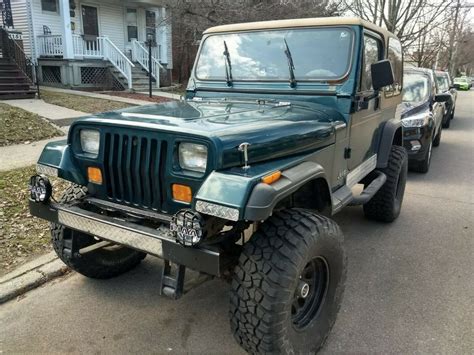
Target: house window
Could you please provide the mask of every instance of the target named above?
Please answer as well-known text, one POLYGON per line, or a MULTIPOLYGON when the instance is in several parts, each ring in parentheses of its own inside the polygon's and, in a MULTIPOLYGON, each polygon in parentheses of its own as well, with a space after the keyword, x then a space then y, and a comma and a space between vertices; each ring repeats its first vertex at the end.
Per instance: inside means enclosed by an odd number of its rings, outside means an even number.
POLYGON ((126 11, 127 36, 127 38, 129 42, 133 39, 138 39, 137 15, 137 10, 135 9, 127 8, 126 11))
POLYGON ((58 10, 58 1, 56 0, 41 0, 41 3, 42 11, 56 12, 57 14, 58 10))
POLYGON ((362 70, 361 91, 366 91, 373 90, 372 86, 371 69, 371 65, 376 62, 380 60, 381 56, 381 52, 382 46, 380 40, 370 36, 366 35, 364 37, 364 53, 362 70))
POLYGON ((156 43, 156 13, 151 11, 146 11, 146 40, 152 39, 153 43, 156 43))

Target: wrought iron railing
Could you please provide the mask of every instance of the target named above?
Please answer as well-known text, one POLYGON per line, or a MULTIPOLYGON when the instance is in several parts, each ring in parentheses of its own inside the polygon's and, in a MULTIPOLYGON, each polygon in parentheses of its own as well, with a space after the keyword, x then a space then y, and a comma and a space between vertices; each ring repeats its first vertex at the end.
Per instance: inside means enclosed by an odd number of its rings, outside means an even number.
POLYGON ((9 36, 9 34, 4 28, 0 28, 0 32, 2 44, 2 54, 4 58, 7 58, 13 62, 23 73, 29 80, 31 85, 37 85, 35 65, 31 60, 25 53, 19 44, 9 36))

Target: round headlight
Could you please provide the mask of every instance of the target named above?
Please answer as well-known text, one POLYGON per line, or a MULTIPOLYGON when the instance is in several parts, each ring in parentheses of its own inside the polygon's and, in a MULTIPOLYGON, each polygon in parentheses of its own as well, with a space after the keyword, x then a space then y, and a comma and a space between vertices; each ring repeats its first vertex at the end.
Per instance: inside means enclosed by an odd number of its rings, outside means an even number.
POLYGON ((48 201, 51 196, 52 192, 52 186, 48 178, 44 175, 35 175, 30 178, 29 187, 30 197, 33 201, 38 202, 42 202, 44 203, 48 201))
POLYGON ((179 164, 182 169, 187 170, 204 173, 206 171, 208 154, 208 150, 206 146, 201 144, 189 143, 179 143, 179 164))
POLYGON ((100 132, 96 130, 86 129, 82 129, 80 132, 80 136, 81 148, 83 152, 91 154, 95 156, 97 156, 99 151, 100 143, 100 132))

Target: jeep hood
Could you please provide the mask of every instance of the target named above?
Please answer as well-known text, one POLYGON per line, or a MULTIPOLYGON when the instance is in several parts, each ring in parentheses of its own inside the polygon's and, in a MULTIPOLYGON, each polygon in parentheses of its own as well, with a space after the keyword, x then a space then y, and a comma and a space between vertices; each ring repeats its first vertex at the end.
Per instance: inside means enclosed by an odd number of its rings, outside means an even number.
POLYGON ((205 139, 212 142, 216 150, 217 168, 225 168, 243 164, 242 153, 236 148, 243 142, 249 142, 249 162, 253 163, 312 151, 334 143, 335 139, 334 122, 343 120, 343 116, 334 110, 318 104, 282 103, 258 103, 254 101, 229 101, 225 100, 205 101, 192 101, 175 101, 161 104, 133 107, 122 110, 107 112, 77 120, 74 125, 122 126, 131 132, 136 129, 152 130, 179 137, 191 136, 205 139))

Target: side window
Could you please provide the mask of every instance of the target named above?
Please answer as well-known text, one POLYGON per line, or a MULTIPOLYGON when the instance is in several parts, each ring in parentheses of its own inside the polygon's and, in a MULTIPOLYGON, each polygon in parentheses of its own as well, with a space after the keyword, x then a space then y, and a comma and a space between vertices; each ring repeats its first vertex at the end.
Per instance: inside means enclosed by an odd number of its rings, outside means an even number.
POLYGON ((371 65, 372 64, 380 60, 382 51, 381 41, 373 37, 364 34, 364 51, 362 68, 360 88, 360 91, 368 91, 372 90, 371 65))
POLYGON ((385 96, 395 96, 400 94, 402 90, 403 68, 403 59, 402 48, 400 43, 396 38, 390 37, 388 44, 388 58, 390 61, 392 66, 394 77, 394 84, 385 92, 385 96))

